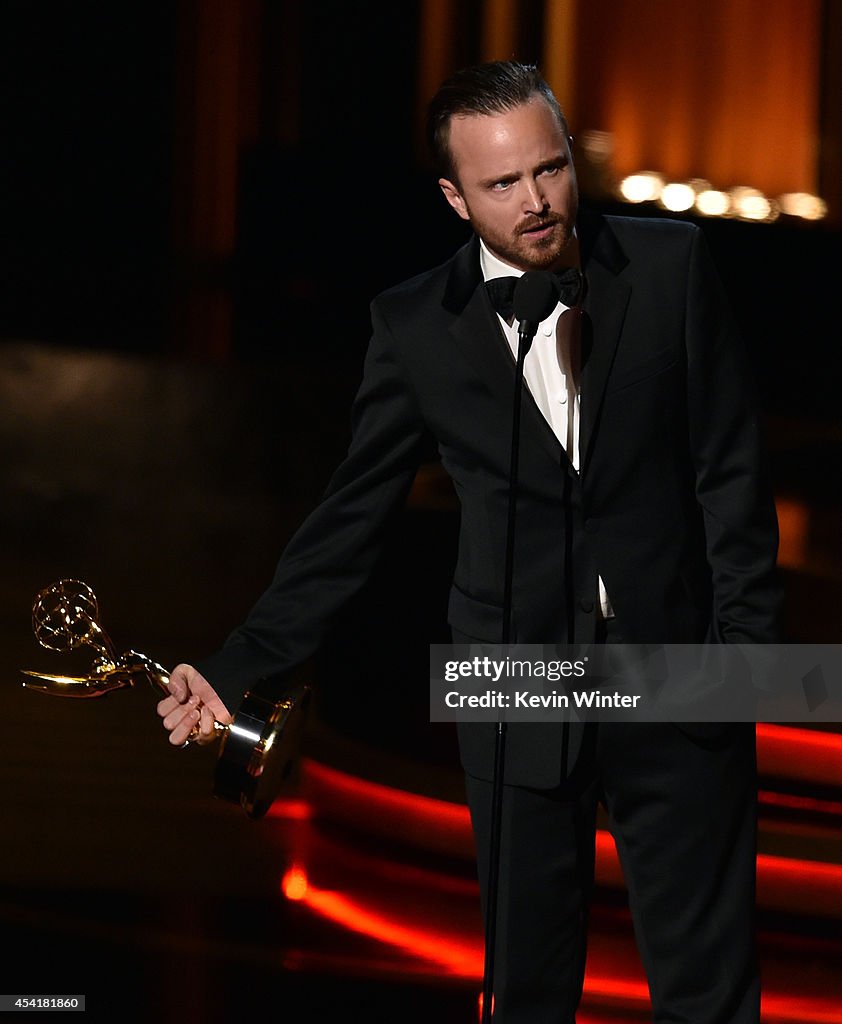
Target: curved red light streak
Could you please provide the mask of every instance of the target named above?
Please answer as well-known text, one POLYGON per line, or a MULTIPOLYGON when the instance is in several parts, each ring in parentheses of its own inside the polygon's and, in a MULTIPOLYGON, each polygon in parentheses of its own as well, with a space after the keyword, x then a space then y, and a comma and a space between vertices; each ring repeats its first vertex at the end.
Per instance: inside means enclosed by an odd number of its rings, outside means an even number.
MULTIPOLYGON (((378 941, 437 967, 451 977, 481 983, 483 962, 482 937, 440 922, 434 930, 343 893, 313 886, 302 864, 294 864, 284 875, 281 888, 287 898, 299 901, 315 913, 347 929, 378 941)), ((344 773, 314 760, 304 761, 305 790, 309 789, 313 803, 329 813, 336 808, 362 826, 388 821, 392 833, 467 853, 474 849, 467 806, 401 790, 344 773)), ((758 898, 764 905, 786 910, 805 911, 842 917, 842 865, 758 854, 758 898)), ((838 786, 842 777, 842 735, 759 723, 757 730, 760 773, 838 786)), ((763 997, 763 1024, 837 1024, 842 1018, 842 1005, 837 1001, 768 991, 763 997)), ((648 1006, 649 995, 645 979, 620 976, 614 970, 610 974, 588 971, 585 982, 585 995, 597 1001, 613 1001, 636 1008, 648 1006)), ((601 829, 596 836, 597 883, 613 886, 624 884, 613 836, 601 829)), ((837 802, 808 797, 788 797, 786 802, 827 813, 837 810, 837 802)), ((308 817, 299 800, 289 816, 301 819, 308 817)), ((286 816, 283 803, 269 813, 274 817, 286 816)), ((775 793, 768 793, 768 803, 776 803, 775 793)))
MULTIPOLYGON (((444 924, 433 930, 409 924, 395 917, 370 908, 364 903, 341 893, 315 887, 308 881, 303 866, 295 864, 289 869, 282 879, 281 888, 284 894, 304 904, 315 913, 347 929, 385 943, 413 957, 422 959, 444 971, 451 977, 478 984, 482 982, 483 960, 482 935, 463 935, 444 924)), ((839 1024, 842 1006, 834 1000, 771 992, 763 995, 762 1012, 764 1024, 839 1024)), ((616 969, 609 974, 588 969, 585 976, 584 997, 595 1002, 609 1002, 639 1009, 649 1006, 648 986, 644 978, 621 977, 616 969)))

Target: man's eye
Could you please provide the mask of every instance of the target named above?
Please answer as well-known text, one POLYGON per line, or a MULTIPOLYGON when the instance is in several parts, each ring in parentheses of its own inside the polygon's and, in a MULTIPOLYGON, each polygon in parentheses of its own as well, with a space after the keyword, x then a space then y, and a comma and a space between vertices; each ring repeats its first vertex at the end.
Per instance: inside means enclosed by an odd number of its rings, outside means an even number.
POLYGON ((503 191, 507 189, 511 186, 512 182, 508 180, 504 180, 496 182, 492 185, 492 190, 497 191, 503 191))
POLYGON ((552 165, 554 166, 547 167, 542 170, 542 173, 549 176, 553 176, 557 174, 561 169, 558 165, 552 165))

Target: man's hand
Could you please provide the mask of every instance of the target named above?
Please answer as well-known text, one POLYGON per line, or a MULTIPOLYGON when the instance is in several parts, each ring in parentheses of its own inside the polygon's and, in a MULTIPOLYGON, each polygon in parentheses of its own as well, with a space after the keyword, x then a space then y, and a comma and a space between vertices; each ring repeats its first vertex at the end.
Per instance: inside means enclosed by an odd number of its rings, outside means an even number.
POLYGON ((209 682, 192 666, 179 663, 171 673, 168 684, 170 695, 159 702, 157 710, 163 721, 163 725, 169 732, 169 743, 181 747, 188 739, 201 745, 212 742, 215 737, 214 720, 227 725, 233 720, 231 715, 209 682))

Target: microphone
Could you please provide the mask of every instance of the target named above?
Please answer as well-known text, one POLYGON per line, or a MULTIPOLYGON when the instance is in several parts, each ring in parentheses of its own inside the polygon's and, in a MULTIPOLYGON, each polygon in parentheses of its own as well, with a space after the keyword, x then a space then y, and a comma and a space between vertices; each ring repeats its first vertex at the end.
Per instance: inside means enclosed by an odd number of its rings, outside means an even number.
POLYGON ((556 276, 548 271, 527 271, 518 279, 513 296, 513 310, 515 318, 519 321, 518 331, 520 342, 520 348, 525 356, 535 336, 540 322, 548 317, 558 303, 560 296, 560 285, 556 276))

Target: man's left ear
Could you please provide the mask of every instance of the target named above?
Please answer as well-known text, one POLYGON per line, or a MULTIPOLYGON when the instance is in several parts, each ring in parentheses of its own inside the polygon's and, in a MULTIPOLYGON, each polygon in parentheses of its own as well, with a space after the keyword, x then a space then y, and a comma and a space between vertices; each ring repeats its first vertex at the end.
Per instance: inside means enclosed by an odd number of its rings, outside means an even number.
POLYGON ((463 198, 456 186, 450 181, 444 178, 440 178, 438 183, 448 203, 462 219, 469 220, 469 214, 463 198))

